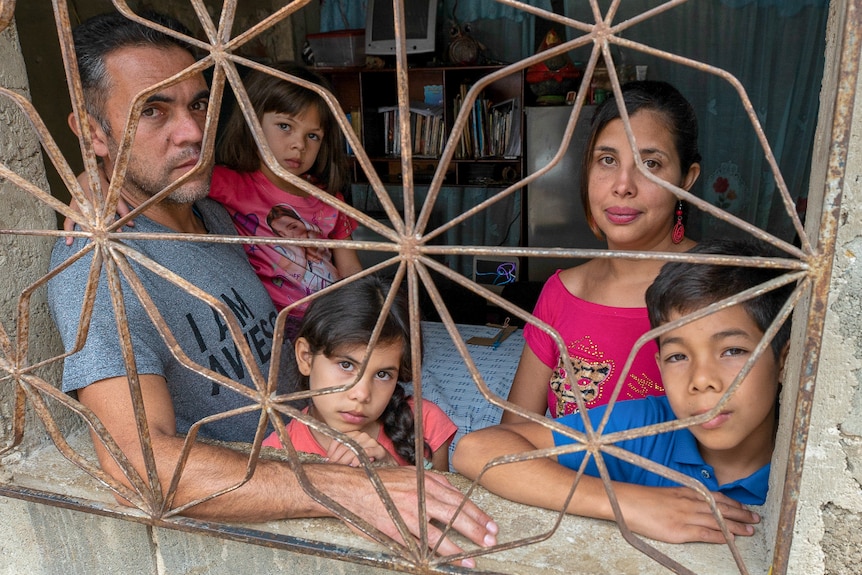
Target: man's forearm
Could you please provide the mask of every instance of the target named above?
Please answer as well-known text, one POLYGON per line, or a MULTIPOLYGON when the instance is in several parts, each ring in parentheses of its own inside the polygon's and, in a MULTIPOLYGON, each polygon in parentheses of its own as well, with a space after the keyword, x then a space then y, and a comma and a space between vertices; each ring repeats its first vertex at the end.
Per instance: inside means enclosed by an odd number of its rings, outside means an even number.
MULTIPOLYGON (((304 492, 287 462, 258 459, 255 463, 253 474, 244 482, 248 474, 249 455, 225 447, 197 442, 192 447, 181 473, 181 478, 170 505, 171 510, 182 507, 194 501, 201 500, 227 489, 231 490, 216 497, 195 505, 183 511, 183 515, 208 520, 246 522, 259 522, 294 517, 306 517, 331 515, 304 492)), ((154 435, 151 440, 162 491, 167 494, 182 453, 185 438, 154 435)), ((100 457, 103 468, 120 481, 126 482, 113 460, 100 457)), ((144 478, 142 457, 131 456, 133 465, 144 478)), ((317 465, 306 464, 304 468, 312 480, 318 475, 317 465)), ((99 446, 96 451, 106 454, 99 446)))

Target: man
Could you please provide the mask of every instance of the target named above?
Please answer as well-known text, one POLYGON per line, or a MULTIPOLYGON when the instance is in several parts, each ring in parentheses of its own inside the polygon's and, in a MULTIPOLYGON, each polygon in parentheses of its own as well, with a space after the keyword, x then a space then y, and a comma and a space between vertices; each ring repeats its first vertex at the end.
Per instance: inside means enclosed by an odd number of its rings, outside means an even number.
MULTIPOLYGON (((199 436, 226 441, 252 441, 259 423, 260 410, 242 410, 268 395, 252 388, 252 373, 269 374, 276 311, 239 246, 202 242, 132 239, 122 241, 224 304, 249 345, 252 360, 240 353, 228 329, 229 322, 201 299, 180 288, 161 269, 151 270, 131 259, 132 266, 182 353, 172 350, 130 283, 122 282, 126 321, 116 322, 104 271, 99 285, 86 343, 82 350, 74 350, 93 251, 74 261, 69 260, 82 250, 99 246, 79 237, 70 247, 59 239, 52 254, 52 267, 67 266, 49 283, 49 304, 68 351, 75 351, 64 362, 63 390, 72 393, 95 415, 142 477, 147 474, 118 329, 130 330, 144 410, 160 484, 165 491, 183 451, 185 433, 195 429, 199 436), (183 365, 175 356, 187 356, 193 364, 212 371, 211 377, 183 365), (194 428, 195 421, 232 410, 238 412, 194 428)), ((91 19, 77 28, 74 35, 95 153, 104 161, 105 174, 111 174, 118 159, 125 124, 135 96, 195 64, 187 45, 113 13, 91 19)), ((209 92, 201 74, 196 74, 182 81, 163 86, 144 99, 121 194, 133 208, 195 169, 199 161, 209 92)), ((327 516, 333 514, 306 494, 287 464, 261 459, 250 479, 242 486, 183 511, 190 516, 219 521, 257 522, 290 517, 327 516)), ((194 173, 136 219, 135 232, 234 234, 227 212, 207 198, 210 170, 194 173)), ((190 452, 172 504, 175 508, 243 482, 248 457, 224 447, 196 442, 190 452)), ((306 465, 303 469, 314 486, 391 537, 401 539, 363 470, 337 465, 306 465)), ((380 469, 379 474, 414 535, 419 535, 415 471, 411 468, 380 469)), ((461 493, 438 476, 428 475, 425 483, 428 519, 447 523, 461 501, 461 493)), ((454 522, 456 529, 479 545, 494 545, 497 526, 469 501, 454 522)), ((92 433, 101 467, 119 481, 130 484, 96 432, 92 433)), ((458 552, 458 547, 448 539, 438 548, 443 555, 458 552)), ((181 30, 180 24, 160 16, 155 19, 169 28, 181 30)), ((427 525, 432 543, 440 536, 439 528, 427 525)), ((82 127, 70 115, 70 127, 80 136, 82 127)))

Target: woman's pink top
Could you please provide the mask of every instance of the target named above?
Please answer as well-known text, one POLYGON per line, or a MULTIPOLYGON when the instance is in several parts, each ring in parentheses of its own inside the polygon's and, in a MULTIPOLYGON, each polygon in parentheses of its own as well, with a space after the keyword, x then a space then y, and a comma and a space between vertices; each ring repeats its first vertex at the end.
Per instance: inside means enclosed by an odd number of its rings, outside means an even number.
MULTIPOLYGON (((528 324, 524 329, 524 337, 532 352, 546 365, 553 370, 548 387, 548 408, 552 417, 557 418, 577 411, 574 394, 581 393, 587 408, 607 404, 635 342, 650 328, 646 308, 622 308, 600 305, 583 300, 571 294, 562 283, 559 269, 544 285, 533 314, 557 330, 566 346, 574 369, 574 388, 569 381, 557 346, 551 337, 534 325, 528 324)), ((623 383, 618 399, 625 400, 665 394, 655 356, 658 350, 655 340, 651 340, 639 350, 623 383)))

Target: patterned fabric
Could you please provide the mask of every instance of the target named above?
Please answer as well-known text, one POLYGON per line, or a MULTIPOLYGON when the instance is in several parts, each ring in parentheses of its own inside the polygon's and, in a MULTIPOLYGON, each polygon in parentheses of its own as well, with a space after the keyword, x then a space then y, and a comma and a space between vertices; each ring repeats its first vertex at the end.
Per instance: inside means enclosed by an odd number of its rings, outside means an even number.
MULTIPOLYGON (((210 197, 225 206, 230 214, 238 233, 245 236, 343 239, 350 237, 357 224, 354 220, 314 197, 300 197, 283 191, 269 181, 262 172, 240 173, 218 165, 213 172, 210 197), (274 218, 301 223, 299 235, 285 235, 274 218)), ((250 262, 279 310, 302 298, 323 288, 340 279, 329 249, 315 249, 292 246, 246 244, 245 248, 250 262)), ((298 318, 303 315, 307 304, 292 309, 290 315, 298 318)), ((343 196, 336 192, 335 197, 343 201, 343 196)))
MULTIPOLYGON (((569 292, 560 279, 558 270, 545 284, 533 314, 558 330, 567 348, 575 373, 573 378, 578 388, 573 389, 557 346, 550 336, 533 325, 525 326, 525 338, 531 350, 543 363, 553 370, 549 383, 548 404, 551 416, 555 418, 577 412, 576 393, 581 394, 588 408, 606 404, 618 382, 634 343, 650 328, 646 308, 619 308, 595 304, 576 297, 569 292)), ((658 350, 655 341, 650 341, 638 351, 617 398, 625 400, 665 394, 655 356, 658 350)))
MULTIPOLYGON (((455 446, 462 436, 472 431, 499 423, 503 410, 491 404, 481 393, 444 325, 436 322, 422 322, 424 353, 422 368, 422 397, 437 405, 452 419, 458 430, 450 446, 450 462, 455 446)), ((491 393, 504 400, 508 395, 524 344, 523 332, 519 329, 501 342, 497 349, 487 346, 466 344, 471 358, 491 393)), ((492 339, 498 332, 497 328, 475 325, 457 325, 458 335, 465 342, 474 336, 492 339)), ((405 385, 409 394, 411 386, 405 385)))

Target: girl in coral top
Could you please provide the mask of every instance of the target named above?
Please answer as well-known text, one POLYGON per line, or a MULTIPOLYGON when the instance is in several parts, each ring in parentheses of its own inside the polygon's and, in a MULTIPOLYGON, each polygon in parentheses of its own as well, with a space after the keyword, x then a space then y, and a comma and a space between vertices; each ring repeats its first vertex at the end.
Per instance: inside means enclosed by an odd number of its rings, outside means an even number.
POLYGON ((416 403, 399 382, 412 380, 411 342, 407 296, 403 291, 394 292, 390 282, 373 275, 347 282, 336 290, 321 295, 310 304, 294 342, 297 376, 301 382, 300 388, 317 392, 304 412, 322 425, 308 425, 297 419, 292 419, 284 429, 273 433, 264 440, 263 445, 280 448, 287 437, 297 451, 321 455, 330 462, 358 466, 360 458, 346 444, 334 437, 335 430, 355 441, 371 461, 393 465, 419 465, 448 472, 448 448, 458 428, 439 407, 426 400, 421 400, 422 410, 424 457, 417 462, 415 448, 414 410, 416 403), (380 334, 363 366, 371 337, 378 320, 383 322, 380 334), (392 305, 384 315, 385 301, 392 295, 392 305), (344 389, 336 392, 322 393, 333 389, 344 389))

